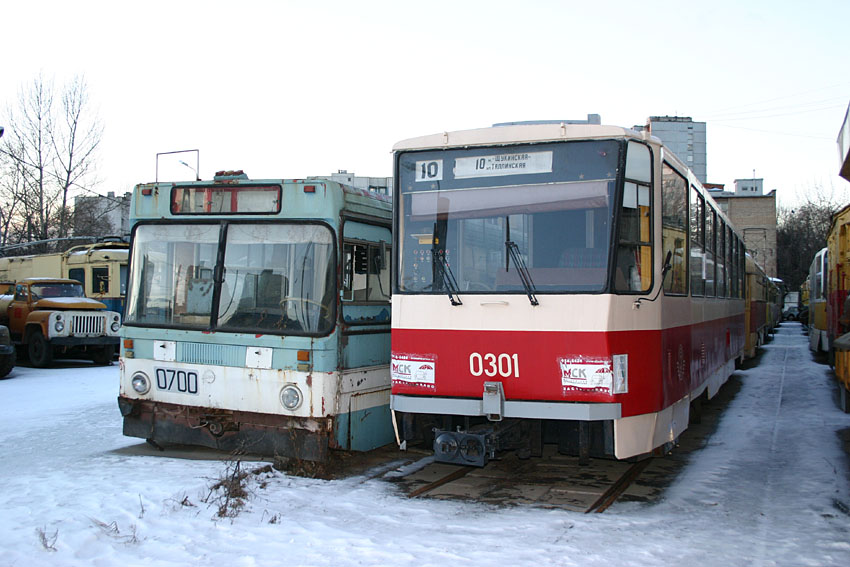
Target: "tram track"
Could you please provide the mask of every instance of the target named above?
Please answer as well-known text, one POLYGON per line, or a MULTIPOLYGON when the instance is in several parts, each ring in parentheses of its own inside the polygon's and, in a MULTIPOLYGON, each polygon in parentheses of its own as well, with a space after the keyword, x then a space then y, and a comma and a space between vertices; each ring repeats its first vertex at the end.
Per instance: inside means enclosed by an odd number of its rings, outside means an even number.
POLYGON ((587 466, 579 464, 578 459, 555 454, 539 459, 521 460, 511 456, 490 463, 482 468, 430 462, 406 474, 384 479, 398 484, 408 498, 424 498, 483 502, 499 506, 524 505, 570 510, 585 513, 602 513, 622 497, 629 500, 650 501, 659 497, 666 475, 661 467, 641 487, 634 484, 655 460, 649 459, 634 463, 597 459, 587 466))

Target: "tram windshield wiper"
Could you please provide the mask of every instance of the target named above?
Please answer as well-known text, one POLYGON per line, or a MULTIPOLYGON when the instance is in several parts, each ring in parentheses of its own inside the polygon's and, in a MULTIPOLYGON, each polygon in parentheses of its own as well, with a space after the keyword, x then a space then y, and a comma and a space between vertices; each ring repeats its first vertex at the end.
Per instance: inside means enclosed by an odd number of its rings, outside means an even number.
POLYGON ((462 305, 459 295, 460 289, 456 279, 447 261, 445 254, 438 254, 436 249, 432 253, 439 277, 448 291, 448 296, 453 306, 462 305))
POLYGON ((539 303, 535 295, 536 291, 528 269, 522 257, 517 244, 509 239, 505 241, 507 254, 514 263, 519 274, 521 280, 525 288, 527 295, 532 306, 537 306, 539 303))

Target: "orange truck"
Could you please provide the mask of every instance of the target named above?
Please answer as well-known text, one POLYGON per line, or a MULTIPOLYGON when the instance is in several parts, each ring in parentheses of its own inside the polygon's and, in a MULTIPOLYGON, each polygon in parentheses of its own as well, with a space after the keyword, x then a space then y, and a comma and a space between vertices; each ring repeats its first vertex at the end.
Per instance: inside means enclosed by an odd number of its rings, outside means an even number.
POLYGON ((61 278, 25 278, 15 283, 12 289, 0 297, 0 324, 9 327, 12 343, 26 348, 31 364, 37 367, 46 367, 52 363, 54 356, 91 358, 96 364, 109 364, 112 360, 119 342, 120 316, 117 312, 107 310, 105 304, 84 296, 83 287, 79 281, 61 278))
POLYGON ((14 368, 16 360, 16 351, 14 345, 12 345, 9 330, 5 325, 0 325, 0 379, 5 378, 11 371, 14 368))

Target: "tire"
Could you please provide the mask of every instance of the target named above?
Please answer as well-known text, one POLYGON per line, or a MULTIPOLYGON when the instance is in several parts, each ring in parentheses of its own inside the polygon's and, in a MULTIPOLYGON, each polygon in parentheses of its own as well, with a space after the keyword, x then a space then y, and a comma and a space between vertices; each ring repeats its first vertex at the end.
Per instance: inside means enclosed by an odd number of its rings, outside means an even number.
POLYGON ((9 355, 0 359, 0 379, 5 378, 11 371, 14 368, 16 360, 16 351, 13 349, 9 355))
POLYGON ((115 345, 107 345, 103 347, 94 351, 92 355, 92 359, 95 364, 103 366, 111 364, 115 351, 115 345))
POLYGON ((28 353, 31 364, 36 367, 41 368, 47 367, 52 363, 53 357, 52 347, 40 331, 33 331, 29 338, 28 347, 28 353))

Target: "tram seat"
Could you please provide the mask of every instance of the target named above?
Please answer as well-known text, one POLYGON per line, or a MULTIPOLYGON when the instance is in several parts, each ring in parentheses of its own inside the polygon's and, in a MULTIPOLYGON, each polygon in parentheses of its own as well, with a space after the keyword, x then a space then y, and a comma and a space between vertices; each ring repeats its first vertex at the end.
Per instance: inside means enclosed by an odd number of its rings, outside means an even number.
POLYGON ((606 251, 594 248, 567 248, 562 253, 559 266, 570 268, 604 268, 606 264, 606 251))
MULTIPOLYGON (((585 288, 589 286, 596 286, 605 280, 605 267, 568 268, 563 267, 561 268, 533 268, 528 270, 534 285, 538 289, 551 288, 559 290, 563 290, 571 286, 580 286, 585 288)), ((496 277, 496 290, 520 290, 524 288, 517 270, 513 269, 507 272, 500 270, 496 277)))

